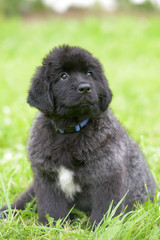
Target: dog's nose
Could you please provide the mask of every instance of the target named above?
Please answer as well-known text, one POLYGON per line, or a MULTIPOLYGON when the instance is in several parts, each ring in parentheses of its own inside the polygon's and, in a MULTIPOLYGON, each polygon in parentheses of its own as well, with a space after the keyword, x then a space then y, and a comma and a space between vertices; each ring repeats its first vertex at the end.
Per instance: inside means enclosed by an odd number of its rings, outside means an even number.
POLYGON ((81 83, 78 87, 78 92, 84 94, 82 93, 87 93, 91 91, 91 88, 89 84, 85 83, 81 83))

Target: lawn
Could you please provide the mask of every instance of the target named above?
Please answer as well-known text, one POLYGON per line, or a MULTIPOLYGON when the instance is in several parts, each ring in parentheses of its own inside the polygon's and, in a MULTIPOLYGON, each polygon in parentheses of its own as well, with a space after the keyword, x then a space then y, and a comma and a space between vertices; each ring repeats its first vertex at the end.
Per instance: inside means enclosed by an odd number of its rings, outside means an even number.
MULTIPOLYGON (((73 17, 61 18, 60 17, 36 20, 34 17, 26 20, 18 19, 6 19, 0 18, 0 115, 0 206, 9 202, 14 201, 17 197, 29 184, 32 180, 32 174, 29 163, 27 159, 26 146, 30 128, 37 111, 28 106, 26 102, 27 93, 31 78, 34 73, 36 67, 41 64, 42 58, 54 47, 63 43, 73 45, 77 45, 89 50, 102 62, 107 77, 114 96, 111 105, 113 112, 139 144, 146 157, 148 163, 158 186, 160 182, 160 125, 159 121, 160 115, 160 82, 159 78, 160 58, 160 35, 159 18, 154 16, 140 15, 136 16, 120 15, 112 16, 90 16, 74 18, 73 17)), ((75 220, 72 224, 66 223, 63 228, 59 220, 56 224, 56 228, 51 225, 49 229, 38 224, 38 217, 34 207, 29 204, 26 210, 17 213, 14 217, 11 214, 6 220, 0 220, 0 239, 93 239, 97 240, 126 239, 148 239, 155 240, 160 238, 160 213, 158 201, 160 198, 157 186, 157 192, 154 204, 150 202, 146 203, 142 206, 137 206, 135 211, 120 218, 112 218, 112 212, 108 212, 105 222, 102 226, 97 228, 94 232, 89 228, 87 216, 84 213, 80 212, 75 220)))

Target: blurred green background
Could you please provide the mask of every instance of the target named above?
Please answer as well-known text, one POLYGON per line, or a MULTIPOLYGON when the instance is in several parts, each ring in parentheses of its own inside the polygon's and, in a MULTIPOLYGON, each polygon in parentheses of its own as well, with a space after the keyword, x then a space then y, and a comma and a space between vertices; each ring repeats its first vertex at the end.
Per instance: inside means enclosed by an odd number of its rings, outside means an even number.
POLYGON ((52 11, 40 1, 35 1, 1 0, 0 5, 0 98, 0 170, 4 183, 8 184, 8 179, 11 179, 10 184, 10 199, 13 200, 23 189, 27 187, 32 178, 30 167, 27 159, 26 148, 29 131, 34 117, 37 111, 27 105, 26 100, 28 89, 30 84, 30 80, 34 73, 37 66, 40 65, 43 58, 51 49, 58 45, 63 44, 77 45, 88 50, 102 62, 107 77, 114 96, 111 105, 112 110, 117 117, 128 130, 136 141, 138 141, 147 159, 153 174, 158 182, 160 181, 160 125, 159 121, 160 115, 160 82, 159 78, 160 58, 160 24, 159 11, 148 1, 142 5, 134 5, 127 1, 122 1, 118 8, 113 12, 104 11, 99 5, 95 5, 89 8, 79 9, 72 8, 65 12, 60 14, 52 11))
MULTIPOLYGON (((115 115, 139 144, 145 155, 158 187, 160 182, 160 78, 160 12, 158 6, 159 0, 151 1, 158 4, 153 5, 149 0, 139 0, 143 4, 133 4, 133 0, 105 1, 93 4, 85 8, 82 4, 91 2, 95 0, 81 1, 81 7, 75 9, 75 0, 73 0, 71 5, 65 6, 66 2, 71 3, 71 1, 60 0, 56 1, 42 0, 0 0, 0 207, 5 204, 14 201, 23 190, 27 188, 32 179, 32 174, 26 151, 29 131, 37 111, 29 106, 26 101, 30 81, 35 71, 36 67, 40 65, 44 56, 57 45, 68 44, 82 47, 88 50, 101 61, 113 93, 111 107, 115 115), (53 4, 64 4, 55 6, 53 11, 53 4), (46 1, 50 2, 50 6, 45 4, 46 1), (103 5, 109 2, 113 5, 103 5)), ((43 227, 38 226, 38 216, 30 205, 22 212, 5 220, 0 220, 0 239, 92 239, 96 240, 127 239, 159 239, 160 233, 159 205, 158 201, 160 193, 157 193, 154 204, 150 202, 140 206, 125 220, 116 218, 109 221, 109 227, 93 232, 87 229, 88 219, 83 213, 71 226, 65 225, 65 231, 60 225, 60 220, 56 225, 59 230, 46 228, 43 236, 42 231, 43 227)))

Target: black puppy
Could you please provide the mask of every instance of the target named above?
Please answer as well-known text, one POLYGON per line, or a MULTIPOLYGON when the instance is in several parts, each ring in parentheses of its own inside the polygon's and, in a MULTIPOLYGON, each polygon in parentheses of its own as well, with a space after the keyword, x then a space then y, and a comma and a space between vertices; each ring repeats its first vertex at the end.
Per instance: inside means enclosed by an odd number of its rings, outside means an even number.
MULTIPOLYGON (((28 145, 28 153, 34 175, 34 179, 33 183, 26 192, 21 195, 18 200, 11 205, 11 208, 24 209, 26 202, 31 200, 32 197, 36 196, 40 222, 47 224, 46 214, 48 214, 56 220, 65 217, 73 205, 82 210, 90 212, 90 218, 92 224, 95 220, 98 224, 107 211, 112 199, 114 207, 129 189, 129 192, 118 210, 116 214, 123 210, 126 205, 131 209, 135 201, 143 202, 148 200, 145 184, 147 186, 148 192, 152 197, 155 193, 155 184, 147 165, 145 159, 136 143, 131 139, 126 131, 113 115, 108 106, 112 98, 112 94, 104 75, 102 67, 98 60, 91 55, 88 51, 77 47, 71 47, 65 45, 54 49, 43 61, 43 64, 38 69, 32 81, 28 97, 28 103, 32 106, 38 108, 40 111, 31 130, 31 134, 28 145)), ((1 211, 6 210, 5 206, 1 211)))

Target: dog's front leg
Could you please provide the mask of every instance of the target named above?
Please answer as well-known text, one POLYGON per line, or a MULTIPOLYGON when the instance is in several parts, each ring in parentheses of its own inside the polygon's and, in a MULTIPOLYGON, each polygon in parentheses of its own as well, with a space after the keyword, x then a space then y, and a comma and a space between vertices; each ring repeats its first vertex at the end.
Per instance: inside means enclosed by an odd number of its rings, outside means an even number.
POLYGON ((37 199, 37 206, 39 217, 39 221, 44 225, 46 225, 48 222, 46 218, 46 214, 49 214, 49 216, 54 218, 54 220, 58 220, 60 218, 65 218, 69 211, 69 205, 65 198, 62 194, 57 188, 55 182, 53 182, 44 177, 43 180, 40 176, 40 178, 35 177, 35 192, 37 199))
MULTIPOLYGON (((98 187, 93 189, 92 194, 92 209, 90 219, 92 225, 95 221, 97 225, 101 220, 102 220, 108 209, 112 201, 113 201, 113 206, 114 208, 124 195, 124 190, 121 179, 120 178, 118 182, 118 179, 113 179, 113 181, 109 183, 110 182, 105 183, 102 185, 98 187)), ((123 208, 123 202, 119 207, 114 216, 118 215, 122 210, 123 208)))

